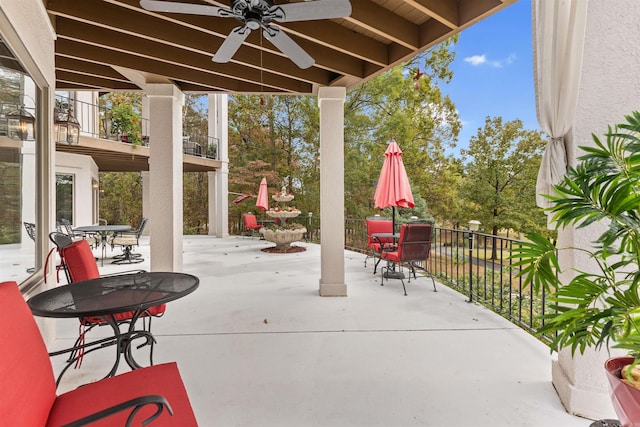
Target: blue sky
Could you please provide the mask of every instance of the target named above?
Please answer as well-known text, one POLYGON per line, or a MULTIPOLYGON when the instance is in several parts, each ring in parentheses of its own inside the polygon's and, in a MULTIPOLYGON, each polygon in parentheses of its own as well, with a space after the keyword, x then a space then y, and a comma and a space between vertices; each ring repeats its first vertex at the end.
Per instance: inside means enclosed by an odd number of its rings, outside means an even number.
POLYGON ((486 116, 501 116, 504 122, 521 118, 526 129, 539 130, 536 116, 533 71, 531 19, 531 0, 521 0, 515 4, 508 7, 460 33, 459 43, 455 46, 456 58, 451 67, 454 73, 452 81, 447 86, 441 86, 443 92, 449 95, 457 107, 463 127, 459 136, 456 152, 461 148, 466 148, 471 137, 476 135, 478 128, 483 127, 486 116))

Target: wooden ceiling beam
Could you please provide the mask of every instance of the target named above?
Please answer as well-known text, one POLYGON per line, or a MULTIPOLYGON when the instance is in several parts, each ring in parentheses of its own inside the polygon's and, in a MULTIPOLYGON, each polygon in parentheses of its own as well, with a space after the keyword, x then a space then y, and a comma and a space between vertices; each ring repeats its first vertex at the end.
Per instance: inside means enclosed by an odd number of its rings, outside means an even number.
POLYGON ((60 37, 56 42, 56 52, 61 55, 74 58, 79 58, 106 65, 110 64, 154 74, 164 75, 174 80, 178 80, 209 87, 214 91, 226 91, 234 93, 255 93, 265 90, 260 85, 216 75, 173 64, 158 61, 128 53, 116 51, 71 40, 60 37))
MULTIPOLYGON (((350 30, 337 23, 329 20, 277 23, 290 34, 294 34, 310 41, 356 58, 360 58, 365 61, 384 64, 384 59, 386 48, 385 44, 350 30)), ((139 7, 139 0, 106 0, 111 3, 118 4, 151 16, 158 17, 182 25, 187 25, 194 29, 198 29, 225 39, 232 30, 240 24, 235 19, 183 14, 173 14, 149 12, 139 7)), ((259 41, 246 40, 245 43, 255 48, 260 49, 259 41)), ((218 6, 228 7, 230 3, 226 2, 209 2, 218 6)), ((266 43, 262 48, 272 50, 266 43)))
POLYGON ((347 21, 366 29, 391 42, 397 43, 409 49, 416 50, 419 46, 419 27, 415 24, 393 13, 389 10, 369 0, 351 0, 352 12, 350 16, 343 18, 347 21))
POLYGON ((405 0, 405 2, 425 14, 430 16, 451 29, 456 29, 460 27, 458 4, 458 0, 405 0))
POLYGON ((57 69, 56 72, 56 80, 63 82, 73 82, 88 88, 103 89, 107 89, 116 87, 119 89, 140 90, 140 88, 128 82, 124 82, 121 80, 117 80, 105 78, 69 71, 57 69))
POLYGON ((459 14, 460 28, 466 28, 518 1, 519 0, 459 0, 458 11, 459 9, 459 14))
POLYGON ((108 86, 102 87, 97 87, 92 84, 83 84, 79 81, 75 80, 62 80, 56 79, 56 90, 69 90, 90 91, 94 90, 113 91, 137 91, 141 89, 133 84, 124 82, 114 81, 108 86))
POLYGON ((358 59, 381 66, 388 66, 388 58, 387 47, 385 44, 336 24, 329 25, 324 21, 319 22, 311 21, 304 22, 291 22, 281 26, 287 29, 288 34, 294 34, 300 37, 358 59))
MULTIPOLYGON (((56 0, 56 7, 50 10, 51 14, 125 33, 156 41, 206 55, 212 56, 222 43, 222 39, 200 31, 196 31, 183 25, 97 0, 84 0, 80 2, 73 0, 56 0), (99 22, 94 21, 96 16, 96 11, 99 11, 99 22)), ((302 70, 289 61, 282 61, 282 56, 264 52, 263 57, 265 68, 270 68, 273 72, 287 77, 291 76, 308 82, 321 84, 329 79, 328 71, 315 68, 307 70, 302 70)), ((260 58, 259 53, 240 50, 236 56, 240 62, 260 69, 260 58)))
POLYGON ((130 80, 125 77, 112 68, 112 67, 71 58, 56 56, 55 59, 55 66, 57 70, 61 70, 102 78, 109 79, 115 81, 130 82, 130 80))
POLYGON ((88 24, 59 17, 57 21, 57 29, 58 37, 77 41, 114 50, 133 54, 146 58, 188 67, 201 71, 229 78, 238 78, 251 83, 256 82, 267 87, 280 91, 299 92, 308 88, 308 83, 298 81, 236 64, 216 64, 207 56, 171 46, 167 46, 155 41, 134 38, 133 36, 99 27, 95 28, 88 24))
MULTIPOLYGON (((130 6, 126 8, 99 0, 50 0, 49 14, 95 25, 108 29, 126 33, 195 51, 211 56, 215 53, 227 35, 238 24, 234 19, 206 17, 190 15, 178 15, 181 19, 167 19, 167 14, 152 13, 139 8, 130 6), (184 26, 191 21, 197 22, 204 27, 194 25, 184 26), (216 32, 206 31, 207 28, 217 28, 216 32), (220 27, 224 27, 224 32, 220 34, 220 27)), ((344 54, 333 55, 334 50, 319 44, 294 38, 316 61, 316 66, 303 71, 290 61, 281 61, 284 55, 267 41, 262 42, 264 68, 282 68, 281 76, 294 76, 311 83, 324 84, 321 78, 327 79, 327 72, 337 72, 359 76, 362 68, 362 61, 344 54)), ((247 39, 239 51, 233 57, 232 62, 260 68, 260 32, 254 31, 247 39)))

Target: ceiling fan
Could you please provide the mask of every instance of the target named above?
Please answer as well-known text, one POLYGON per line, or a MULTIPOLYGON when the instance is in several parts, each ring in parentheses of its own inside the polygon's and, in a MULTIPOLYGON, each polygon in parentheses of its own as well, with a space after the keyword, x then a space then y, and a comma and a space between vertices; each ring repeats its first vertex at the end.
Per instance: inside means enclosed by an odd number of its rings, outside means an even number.
POLYGON ((345 17, 351 15, 351 6, 349 0, 315 0, 274 5, 272 0, 231 0, 230 8, 219 7, 211 5, 194 4, 157 0, 140 0, 140 6, 147 10, 156 12, 179 13, 223 17, 232 17, 243 23, 232 30, 213 57, 214 62, 225 63, 231 59, 252 30, 262 28, 264 37, 268 40, 302 69, 311 67, 314 63, 314 59, 283 31, 279 27, 271 25, 274 21, 278 23, 300 21, 328 19, 345 17))

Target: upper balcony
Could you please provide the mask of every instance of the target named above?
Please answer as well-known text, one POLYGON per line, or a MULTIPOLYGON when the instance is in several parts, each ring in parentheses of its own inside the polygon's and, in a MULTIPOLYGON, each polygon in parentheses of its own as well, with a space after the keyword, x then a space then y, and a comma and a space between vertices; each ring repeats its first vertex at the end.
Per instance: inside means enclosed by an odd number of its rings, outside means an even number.
MULTIPOLYGON (((80 141, 78 145, 71 145, 64 143, 56 143, 56 151, 66 152, 91 156, 101 172, 128 172, 149 171, 150 146, 153 142, 149 137, 150 121, 142 117, 137 124, 140 136, 136 140, 118 132, 112 125, 108 108, 78 100, 72 100, 57 93, 56 104, 61 114, 66 114, 71 105, 74 117, 81 123, 80 141)), ((185 133, 182 139, 183 149, 183 172, 202 172, 213 171, 222 166, 219 157, 219 142, 217 138, 201 134, 196 131, 189 133, 185 133)))

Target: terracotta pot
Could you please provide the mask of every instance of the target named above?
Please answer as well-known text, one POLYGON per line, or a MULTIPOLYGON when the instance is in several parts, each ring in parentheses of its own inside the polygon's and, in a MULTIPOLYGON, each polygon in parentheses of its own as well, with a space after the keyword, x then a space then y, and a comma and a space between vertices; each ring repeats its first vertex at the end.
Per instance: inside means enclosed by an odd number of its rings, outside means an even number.
POLYGON ((634 358, 630 357, 619 357, 610 359, 605 362, 606 375, 609 382, 612 393, 612 402, 622 427, 640 427, 640 390, 633 387, 623 382, 620 377, 622 367, 633 362, 634 358))

